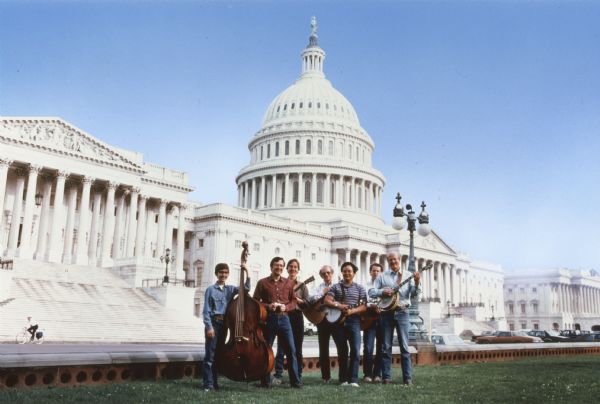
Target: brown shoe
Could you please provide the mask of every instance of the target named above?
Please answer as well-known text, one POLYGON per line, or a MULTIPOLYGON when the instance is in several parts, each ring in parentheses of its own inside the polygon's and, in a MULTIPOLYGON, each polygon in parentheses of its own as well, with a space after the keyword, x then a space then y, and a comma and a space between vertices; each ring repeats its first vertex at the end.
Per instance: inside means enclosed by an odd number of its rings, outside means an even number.
POLYGON ((391 379, 384 379, 382 383, 385 385, 390 384, 391 384, 391 379))
POLYGON ((405 380, 403 383, 404 386, 412 386, 413 384, 411 379, 407 379, 409 380, 405 380))

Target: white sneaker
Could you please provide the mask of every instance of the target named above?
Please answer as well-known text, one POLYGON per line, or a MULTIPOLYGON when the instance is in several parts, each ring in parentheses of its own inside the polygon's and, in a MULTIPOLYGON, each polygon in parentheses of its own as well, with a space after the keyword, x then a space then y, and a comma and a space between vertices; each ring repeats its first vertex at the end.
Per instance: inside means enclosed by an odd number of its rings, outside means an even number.
POLYGON ((341 386, 348 386, 349 385, 348 382, 344 382, 339 385, 341 386))
POLYGON ((282 381, 282 379, 277 377, 273 377, 272 382, 273 385, 281 385, 282 381))
POLYGON ((350 383, 349 386, 354 387, 359 387, 359 384, 357 383, 350 383))
POLYGON ((370 383, 372 382, 372 378, 367 376, 366 375, 363 379, 365 383, 370 383))
POLYGON ((381 382, 381 378, 379 376, 375 376, 373 380, 374 383, 379 383, 381 382))

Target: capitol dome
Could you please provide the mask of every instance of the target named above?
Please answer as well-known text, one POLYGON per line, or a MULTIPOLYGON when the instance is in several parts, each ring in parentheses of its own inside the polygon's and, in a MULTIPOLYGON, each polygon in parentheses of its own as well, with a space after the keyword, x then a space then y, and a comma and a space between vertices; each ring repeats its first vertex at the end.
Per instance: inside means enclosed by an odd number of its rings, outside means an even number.
POLYGON ((374 220, 379 224, 384 223, 380 217, 380 200, 384 182, 384 176, 372 167, 371 162, 374 144, 370 136, 361 126, 357 115, 352 105, 325 77, 323 67, 326 54, 317 42, 316 21, 313 16, 311 23, 312 30, 308 45, 301 53, 301 75, 295 82, 276 97, 267 108, 261 128, 250 141, 249 148, 251 155, 251 162, 241 170, 236 180, 238 187, 238 206, 246 208, 265 211, 278 215, 313 221, 329 221, 339 219, 374 220))

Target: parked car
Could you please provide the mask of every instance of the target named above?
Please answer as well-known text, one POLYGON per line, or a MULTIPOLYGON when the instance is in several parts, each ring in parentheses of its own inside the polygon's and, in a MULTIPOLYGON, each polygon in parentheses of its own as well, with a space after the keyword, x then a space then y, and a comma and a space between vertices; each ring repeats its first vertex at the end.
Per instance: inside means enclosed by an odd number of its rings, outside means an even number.
POLYGON ((317 333, 317 329, 316 325, 310 322, 306 321, 305 320, 304 327, 304 334, 308 336, 316 335, 317 333))
POLYGON ((543 342, 541 338, 527 335, 527 333, 522 331, 498 331, 493 334, 488 336, 481 336, 477 338, 475 342, 479 344, 504 343, 534 343, 543 342))
POLYGON ((561 336, 565 336, 571 338, 577 337, 581 335, 590 334, 590 331, 584 330, 561 330, 560 333, 561 336))
POLYGON ((436 345, 453 345, 451 346, 460 345, 466 345, 470 343, 468 343, 458 336, 453 334, 431 334, 431 342, 436 345))
POLYGON ((475 342, 477 339, 478 338, 482 336, 489 336, 494 334, 496 332, 492 331, 484 331, 479 335, 472 335, 471 340, 471 341, 475 342))
POLYGON ((600 333, 589 333, 587 334, 579 335, 575 337, 569 339, 569 342, 600 342, 600 333))
POLYGON ((545 342, 566 342, 570 341, 569 337, 563 336, 559 334, 556 330, 532 330, 527 333, 528 335, 537 337, 541 338, 545 342))

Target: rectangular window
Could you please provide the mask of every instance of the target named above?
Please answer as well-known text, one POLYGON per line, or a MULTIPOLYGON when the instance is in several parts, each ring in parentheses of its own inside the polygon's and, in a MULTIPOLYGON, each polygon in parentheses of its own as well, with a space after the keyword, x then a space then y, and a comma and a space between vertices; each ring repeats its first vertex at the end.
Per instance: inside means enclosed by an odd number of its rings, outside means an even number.
POLYGON ((242 246, 242 241, 240 240, 235 240, 235 248, 238 249, 236 248, 241 248, 242 246))
POLYGON ((521 306, 521 314, 525 314, 526 312, 526 305, 524 304, 519 305, 521 306))
POLYGON ((527 326, 526 322, 521 322, 521 329, 526 329, 527 327, 527 326))
POLYGON ((509 314, 513 315, 514 313, 514 306, 513 304, 509 304, 509 314))
POLYGON ((258 243, 254 243, 253 246, 253 251, 257 252, 260 251, 260 244, 258 243))
POLYGON ((538 305, 539 304, 535 303, 531 306, 533 306, 533 311, 536 315, 538 312, 538 305))
POLYGON ((535 330, 539 330, 539 325, 538 323, 534 323, 533 325, 533 329, 535 330))
POLYGON ((198 239, 198 247, 203 247, 204 245, 204 239, 198 239))
POLYGON ((301 252, 300 250, 296 250, 296 258, 298 258, 298 260, 301 256, 301 252))
POLYGON ((532 290, 533 293, 537 293, 537 288, 535 287, 533 287, 532 290))
POLYGON ((190 245, 189 240, 186 240, 184 243, 184 248, 187 250, 189 250, 190 245))
POLYGON ((513 293, 513 289, 511 288, 509 288, 508 291, 508 293, 513 293))
POLYGON ((316 253, 312 253, 311 256, 311 258, 314 262, 316 259, 316 253))
POLYGON ((510 331, 514 331, 514 323, 509 323, 509 329, 510 331))
POLYGON ((159 223, 158 222, 159 215, 157 213, 155 216, 155 223, 159 223))

